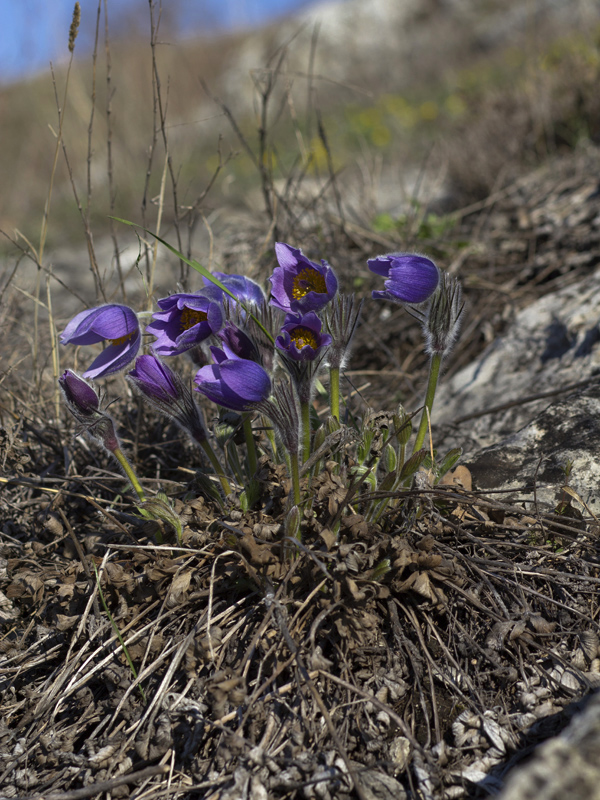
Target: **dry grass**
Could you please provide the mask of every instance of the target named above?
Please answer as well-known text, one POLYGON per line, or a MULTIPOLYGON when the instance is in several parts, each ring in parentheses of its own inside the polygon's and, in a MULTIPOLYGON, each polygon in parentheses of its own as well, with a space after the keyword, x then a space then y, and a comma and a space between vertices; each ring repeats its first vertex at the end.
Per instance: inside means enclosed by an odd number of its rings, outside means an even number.
MULTIPOLYGON (((189 253, 200 242, 208 264, 265 277, 274 263, 271 246, 276 235, 302 245, 311 256, 329 257, 345 287, 369 292, 366 258, 389 249, 429 249, 464 278, 467 302, 463 337, 449 370, 469 362, 500 330, 518 304, 585 274, 599 259, 591 204, 575 228, 538 226, 561 217, 555 201, 578 197, 599 164, 595 147, 548 163, 545 174, 509 182, 511 170, 571 141, 557 133, 579 120, 594 134, 598 113, 592 88, 598 66, 566 61, 547 73, 548 91, 538 110, 529 108, 532 86, 499 88, 467 118, 446 159, 460 196, 492 195, 460 212, 443 236, 427 228, 427 209, 420 207, 392 231, 373 231, 365 214, 350 214, 327 113, 316 103, 302 120, 281 50, 258 76, 258 135, 223 99, 209 107, 228 125, 229 144, 203 172, 218 138, 200 147, 196 122, 209 106, 193 107, 200 72, 211 86, 236 40, 214 50, 189 47, 185 69, 179 52, 161 47, 154 17, 151 47, 108 42, 110 63, 98 48, 95 105, 79 64, 70 77, 62 141, 10 143, 0 179, 14 187, 17 168, 25 190, 0 215, 35 235, 31 245, 17 237, 46 291, 35 297, 24 282, 24 260, 9 265, 0 282, 0 436, 0 708, 0 784, 3 795, 68 800, 86 796, 317 797, 479 797, 495 787, 517 755, 565 719, 568 705, 598 683, 600 675, 596 598, 598 578, 597 522, 570 506, 568 516, 526 514, 521 506, 454 488, 402 490, 378 524, 365 519, 369 494, 358 494, 343 516, 352 452, 322 469, 302 521, 303 542, 294 560, 282 543, 287 487, 281 468, 262 457, 260 505, 244 514, 235 502, 222 508, 206 494, 197 456, 170 425, 137 405, 120 377, 107 382, 127 450, 148 492, 166 490, 185 526, 181 545, 166 526, 164 547, 156 546, 156 524, 140 521, 122 478, 104 456, 79 437, 53 403, 59 364, 50 357, 62 319, 104 298, 151 305, 152 286, 189 279, 181 264, 172 264, 173 282, 153 243, 143 238, 134 253, 122 253, 123 234, 115 227, 106 255, 97 249, 108 210, 139 220, 189 253), (60 239, 80 239, 92 274, 80 285, 40 253, 37 236, 48 185, 40 181, 57 143, 60 150, 45 250, 60 239), (267 212, 219 222, 208 203, 222 201, 229 148, 243 150, 267 212), (508 155, 500 143, 507 127, 519 145, 508 155), (316 133, 324 160, 317 162, 306 131, 316 133), (582 246, 591 255, 586 261, 565 257, 582 246), (578 80, 583 101, 574 101, 571 90, 578 80), (341 516, 340 536, 330 533, 341 516), (41 324, 32 328, 34 305, 41 324), (497 178, 510 155, 511 168, 497 178)), ((389 410, 400 399, 413 404, 426 368, 415 321, 394 311, 382 324, 381 309, 367 306, 345 390, 358 417, 371 405, 389 410)), ((54 101, 37 83, 4 91, 5 119, 31 126, 31 108, 56 119, 54 101)))

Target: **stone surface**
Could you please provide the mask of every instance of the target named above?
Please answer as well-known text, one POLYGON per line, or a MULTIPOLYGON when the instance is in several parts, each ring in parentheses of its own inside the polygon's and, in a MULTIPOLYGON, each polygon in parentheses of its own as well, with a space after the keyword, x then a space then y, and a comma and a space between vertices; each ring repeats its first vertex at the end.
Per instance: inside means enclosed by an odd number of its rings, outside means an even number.
POLYGON ((564 731, 538 747, 529 763, 511 773, 503 791, 498 795, 498 800, 579 800, 600 800, 600 762, 598 756, 600 749, 600 694, 595 694, 582 712, 576 715, 564 731))
POLYGON ((555 505, 565 478, 564 469, 570 460, 573 464, 571 485, 587 502, 594 503, 600 495, 600 270, 591 276, 537 301, 520 312, 505 334, 490 345, 478 359, 440 387, 433 416, 436 441, 445 447, 462 446, 464 452, 463 463, 471 469, 476 489, 510 489, 516 492, 536 486, 537 500, 546 506, 555 505))

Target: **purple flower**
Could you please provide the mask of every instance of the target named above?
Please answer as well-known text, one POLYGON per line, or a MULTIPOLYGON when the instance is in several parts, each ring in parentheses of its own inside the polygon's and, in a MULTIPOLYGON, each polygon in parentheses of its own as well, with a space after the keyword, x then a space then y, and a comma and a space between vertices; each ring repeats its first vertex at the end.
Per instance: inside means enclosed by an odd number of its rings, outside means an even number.
POLYGON ((155 336, 156 340, 152 346, 155 353, 164 356, 172 356, 180 354, 194 347, 219 330, 223 323, 223 313, 219 304, 198 293, 199 294, 177 294, 158 300, 158 304, 161 310, 153 314, 152 321, 146 328, 146 332, 155 336))
POLYGON ((67 325, 61 336, 61 344, 87 345, 107 341, 108 345, 83 375, 89 378, 97 378, 117 372, 129 364, 136 356, 142 340, 137 316, 133 310, 123 305, 110 304, 81 312, 67 325))
POLYGON ((300 250, 283 243, 276 243, 275 249, 279 266, 275 268, 271 277, 272 291, 271 304, 287 312, 303 313, 321 309, 335 296, 338 286, 337 278, 330 266, 323 260, 320 266, 306 258, 300 250))
POLYGON ((252 361, 239 358, 226 346, 226 352, 216 347, 210 347, 215 363, 201 368, 195 376, 196 390, 202 393, 212 401, 226 408, 239 412, 251 409, 255 404, 267 399, 271 392, 271 382, 268 374, 260 365, 252 361))
POLYGON ((154 356, 150 355, 142 355, 136 359, 135 368, 128 373, 127 378, 151 405, 155 406, 160 411, 173 419, 177 424, 191 435, 196 441, 201 442, 206 439, 206 433, 198 407, 195 402, 188 384, 176 373, 154 356))
POLYGON ((153 355, 142 355, 136 359, 135 367, 126 375, 140 392, 151 400, 155 399, 168 404, 177 399, 179 392, 178 384, 181 379, 153 355))
POLYGON ((321 334, 322 324, 316 313, 311 311, 303 315, 287 314, 281 333, 276 339, 275 346, 296 361, 313 361, 322 349, 330 345, 333 338, 328 334, 321 334))
POLYGON ((438 286, 439 278, 439 271, 435 264, 428 258, 415 254, 394 253, 368 260, 369 269, 379 275, 388 278, 385 283, 386 291, 373 291, 371 296, 375 299, 387 299, 397 303, 419 304, 425 302, 433 293, 438 286))
MULTIPOLYGON (((211 273, 236 296, 241 301, 245 303, 253 303, 256 305, 260 305, 266 300, 264 292, 260 285, 247 277, 241 275, 231 274, 216 271, 211 273)), ((215 284, 208 283, 202 291, 202 293, 206 294, 210 299, 221 300, 228 296, 215 284)))
POLYGON ((113 454, 119 447, 119 442, 115 431, 114 424, 110 416, 100 409, 100 400, 96 391, 78 375, 70 370, 66 370, 58 380, 66 403, 69 410, 77 420, 84 426, 84 430, 113 454))
POLYGON ((70 370, 66 370, 58 380, 66 402, 69 408, 78 419, 94 419, 96 414, 99 410, 99 397, 95 389, 75 373, 70 370))
POLYGON ((239 327, 230 321, 228 321, 218 335, 226 347, 230 351, 237 357, 258 362, 260 361, 260 354, 255 344, 249 336, 239 327))

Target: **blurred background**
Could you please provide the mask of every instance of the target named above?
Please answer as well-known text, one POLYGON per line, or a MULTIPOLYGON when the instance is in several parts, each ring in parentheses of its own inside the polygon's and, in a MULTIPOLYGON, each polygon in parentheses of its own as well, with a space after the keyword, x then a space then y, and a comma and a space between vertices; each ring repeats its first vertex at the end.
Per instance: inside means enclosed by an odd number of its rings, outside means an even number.
POLYGON ((409 216, 417 211, 436 237, 443 236, 446 213, 477 201, 556 152, 599 140, 600 131, 600 0, 330 0, 318 3, 283 0, 165 0, 162 4, 140 0, 84 0, 65 101, 72 5, 64 0, 0 0, 0 112, 2 123, 0 218, 3 257, 38 237, 51 176, 53 188, 47 236, 48 247, 86 246, 82 216, 98 244, 109 231, 109 213, 151 226, 159 217, 167 239, 176 227, 181 247, 201 258, 217 238, 193 239, 200 227, 219 233, 219 220, 233 219, 238 228, 266 210, 271 227, 282 235, 328 214, 376 232, 401 234, 409 216), (63 113, 61 153, 53 169, 60 109, 63 113))
MULTIPOLYGON (((32 76, 37 72, 47 71, 50 61, 57 65, 65 62, 67 55, 65 33, 69 28, 75 3, 71 0, 22 0, 18 3, 2 0, 0 4, 0 81, 1 85, 32 76)), ((225 31, 240 30, 258 26, 291 13, 310 4, 310 0, 173 0, 163 3, 161 13, 163 31, 176 39, 205 35, 217 35, 225 31)), ((111 21, 121 36, 143 37, 148 31, 148 0, 120 0, 110 4, 111 21)), ((81 0, 83 16, 78 41, 80 56, 93 51, 95 19, 97 7, 93 0, 81 0)))

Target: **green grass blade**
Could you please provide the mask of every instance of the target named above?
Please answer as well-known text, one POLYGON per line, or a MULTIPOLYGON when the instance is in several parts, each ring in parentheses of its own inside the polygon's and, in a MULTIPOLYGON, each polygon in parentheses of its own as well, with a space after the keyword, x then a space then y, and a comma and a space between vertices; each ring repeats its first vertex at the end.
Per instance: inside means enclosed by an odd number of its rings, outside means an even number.
MULTIPOLYGON (((104 609, 118 638, 131 671, 135 679, 137 680, 138 675, 122 636, 114 620, 106 603, 101 587, 99 574, 95 564, 92 560, 92 566, 94 570, 99 596, 104 609)), ((146 702, 146 696, 143 687, 139 683, 138 688, 141 694, 143 701, 146 702)))
POLYGON ((148 234, 152 236, 186 264, 190 266, 198 272, 206 279, 218 287, 223 291, 237 303, 239 303, 270 340, 274 343, 274 338, 266 329, 260 321, 222 282, 212 275, 210 271, 198 262, 192 259, 188 259, 179 251, 158 235, 138 224, 118 217, 109 216, 110 219, 132 227, 138 227, 148 234))

